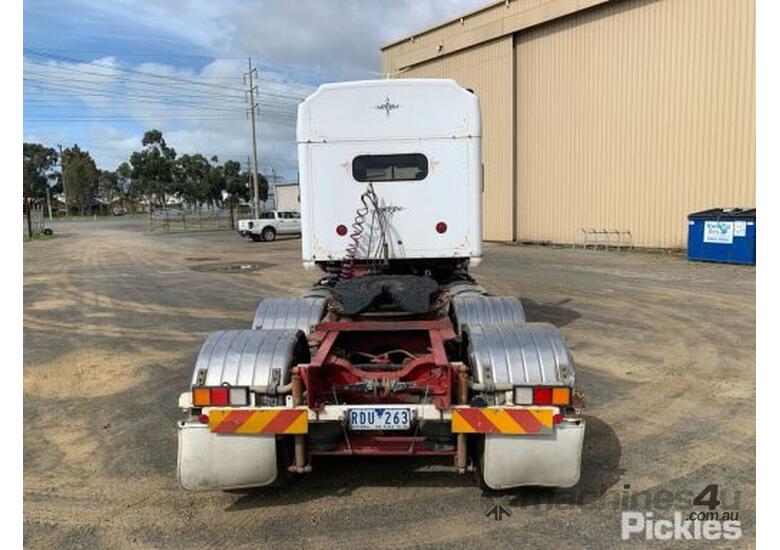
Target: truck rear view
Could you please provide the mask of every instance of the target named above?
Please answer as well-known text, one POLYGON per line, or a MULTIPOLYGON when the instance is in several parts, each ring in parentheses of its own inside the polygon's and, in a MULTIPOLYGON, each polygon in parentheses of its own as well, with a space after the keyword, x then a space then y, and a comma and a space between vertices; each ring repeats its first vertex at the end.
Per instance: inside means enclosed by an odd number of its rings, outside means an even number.
POLYGON ((486 486, 497 490, 525 485, 570 487, 578 482, 585 425, 574 405, 575 374, 571 356, 557 328, 545 323, 527 323, 518 298, 489 296, 468 273, 482 258, 480 122, 478 97, 449 80, 408 80, 352 82, 324 85, 299 106, 297 134, 301 191, 302 254, 305 267, 321 272, 319 279, 303 297, 261 299, 251 328, 216 332, 206 340, 196 361, 189 388, 178 401, 188 417, 179 423, 178 477, 187 490, 237 489, 271 484, 282 475, 312 472, 320 455, 451 456, 455 473, 475 472, 486 486))

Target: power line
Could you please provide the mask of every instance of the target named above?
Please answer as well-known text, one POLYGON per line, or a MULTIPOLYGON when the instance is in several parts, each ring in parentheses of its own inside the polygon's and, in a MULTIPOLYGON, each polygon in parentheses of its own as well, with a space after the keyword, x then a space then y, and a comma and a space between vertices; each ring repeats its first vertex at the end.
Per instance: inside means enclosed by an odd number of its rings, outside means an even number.
MULTIPOLYGON (((148 94, 152 97, 181 97, 192 100, 231 103, 232 96, 225 97, 214 94, 193 93, 176 88, 169 90, 162 88, 155 84, 153 88, 148 88, 146 84, 132 81, 112 82, 103 82, 74 78, 70 76, 59 76, 38 73, 34 71, 28 71, 29 74, 24 76, 24 81, 31 86, 43 87, 48 86, 60 89, 67 88, 82 92, 97 92, 111 94, 118 94, 138 97, 135 92, 148 94), (113 90, 108 86, 113 85, 113 90), (123 90, 119 90, 121 86, 123 90)), ((259 94, 262 101, 279 105, 296 106, 303 97, 287 94, 266 91, 259 94)))
MULTIPOLYGON (((233 60, 245 60, 247 56, 216 52, 209 54, 164 53, 157 51, 145 51, 137 50, 120 52, 113 54, 92 49, 57 48, 56 52, 50 48, 28 47, 30 51, 52 54, 70 53, 94 56, 115 57, 153 58, 188 59, 233 60)), ((304 68, 298 65, 285 65, 263 59, 252 52, 246 52, 252 55, 256 66, 273 68, 278 72, 305 74, 318 77, 322 80, 329 77, 328 73, 321 69, 304 68)), ((170 41, 171 45, 179 48, 180 44, 170 41)))
MULTIPOLYGON (((111 66, 113 69, 128 73, 141 75, 149 78, 162 79, 219 90, 223 92, 229 90, 240 92, 244 91, 239 88, 231 88, 216 84, 200 82, 193 80, 170 75, 164 75, 127 68, 111 66)), ((74 63, 83 64, 94 65, 94 63, 81 59, 49 53, 42 50, 35 50, 31 48, 23 48, 23 51, 35 56, 74 63)))
MULTIPOLYGON (((188 94, 206 97, 224 97, 238 99, 242 99, 243 95, 236 95, 223 92, 218 94, 216 91, 195 89, 190 90, 175 81, 166 83, 173 89, 185 90, 188 94)), ((49 65, 32 62, 31 63, 38 66, 45 67, 51 71, 69 71, 87 75, 97 76, 104 79, 117 78, 118 74, 110 74, 103 72, 89 71, 74 67, 66 67, 55 65, 49 65)), ((121 82, 130 83, 134 83, 137 85, 160 86, 162 82, 145 80, 138 78, 131 80, 124 80, 121 82)), ((39 76, 47 78, 57 78, 57 75, 36 73, 28 68, 25 72, 32 72, 35 76, 39 76)), ((97 84, 99 82, 90 81, 86 82, 97 84)))

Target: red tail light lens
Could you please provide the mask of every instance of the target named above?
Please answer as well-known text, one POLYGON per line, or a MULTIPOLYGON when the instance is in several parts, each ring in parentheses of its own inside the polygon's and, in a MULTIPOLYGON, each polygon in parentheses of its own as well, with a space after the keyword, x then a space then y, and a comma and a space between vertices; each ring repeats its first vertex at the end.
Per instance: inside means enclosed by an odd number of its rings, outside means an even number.
POLYGON ((441 221, 441 222, 437 223, 435 229, 436 227, 436 231, 440 234, 442 234, 446 232, 448 228, 447 224, 445 222, 441 221))
POLYGON ((340 236, 344 236, 348 233, 348 229, 345 225, 341 224, 336 227, 336 233, 340 236))
POLYGON ((533 401, 535 405, 548 405, 552 404, 552 387, 535 387, 533 391, 533 401))
POLYGON ((226 387, 222 388, 211 388, 211 405, 229 405, 229 389, 226 387))
POLYGON ((207 424, 209 423, 209 419, 208 415, 204 414, 201 414, 197 416, 198 421, 202 424, 207 424))

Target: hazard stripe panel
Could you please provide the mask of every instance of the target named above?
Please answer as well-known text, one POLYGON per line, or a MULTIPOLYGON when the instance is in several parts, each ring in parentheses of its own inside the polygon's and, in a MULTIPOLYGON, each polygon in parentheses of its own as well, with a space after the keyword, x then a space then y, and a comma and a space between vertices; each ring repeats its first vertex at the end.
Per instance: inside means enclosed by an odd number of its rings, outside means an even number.
POLYGON ((308 409, 270 408, 268 409, 212 409, 208 411, 210 431, 216 433, 256 434, 304 434, 308 432, 308 409))
POLYGON ((452 412, 451 429, 453 433, 488 433, 511 434, 519 435, 545 433, 552 431, 553 425, 553 409, 549 408, 503 408, 454 408, 452 412))

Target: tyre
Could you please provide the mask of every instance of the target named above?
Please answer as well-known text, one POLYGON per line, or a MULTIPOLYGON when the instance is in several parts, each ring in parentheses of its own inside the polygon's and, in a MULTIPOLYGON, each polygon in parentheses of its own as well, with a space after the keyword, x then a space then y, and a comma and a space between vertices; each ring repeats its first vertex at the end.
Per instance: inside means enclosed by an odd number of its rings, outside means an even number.
POLYGON ((43 230, 43 234, 47 236, 50 236, 54 234, 53 230, 50 228, 46 228, 43 230))
POLYGON ((255 242, 260 242, 263 240, 261 235, 251 234, 250 233, 250 238, 255 242))
POLYGON ((270 242, 274 240, 276 235, 276 230, 272 227, 265 227, 261 233, 261 237, 263 241, 270 242))

